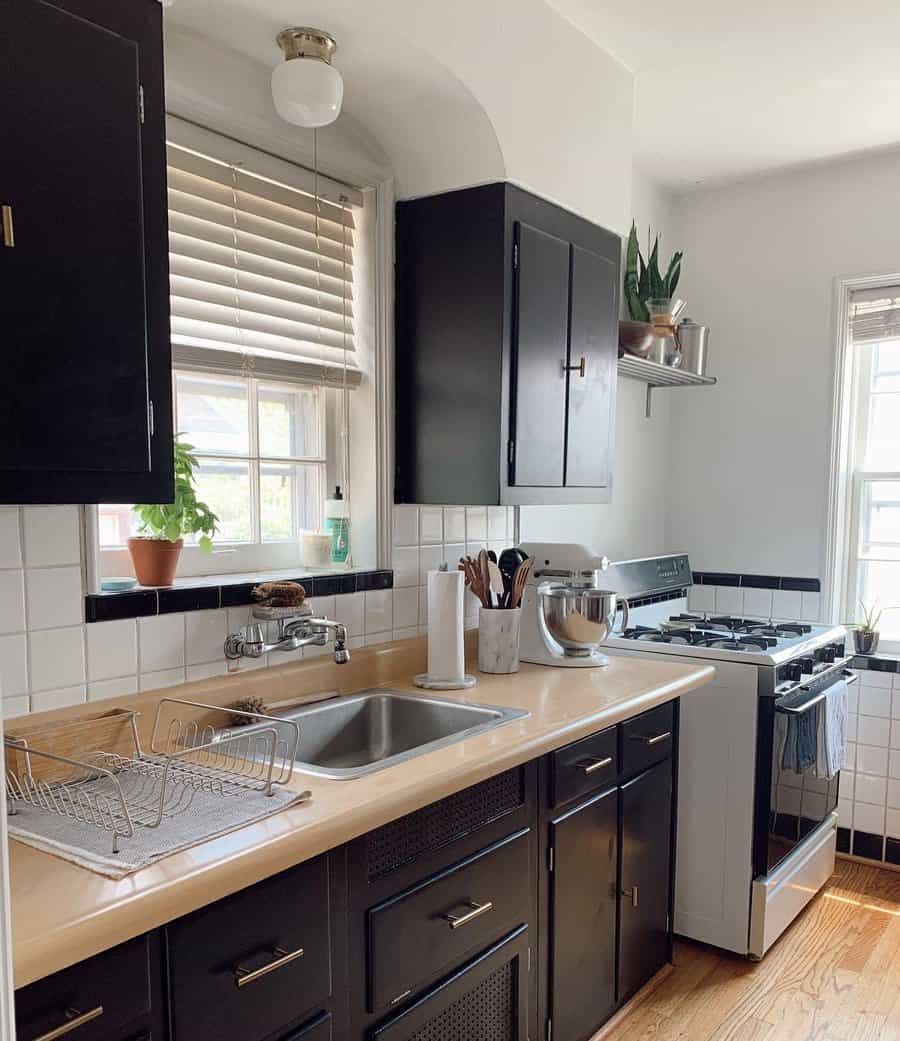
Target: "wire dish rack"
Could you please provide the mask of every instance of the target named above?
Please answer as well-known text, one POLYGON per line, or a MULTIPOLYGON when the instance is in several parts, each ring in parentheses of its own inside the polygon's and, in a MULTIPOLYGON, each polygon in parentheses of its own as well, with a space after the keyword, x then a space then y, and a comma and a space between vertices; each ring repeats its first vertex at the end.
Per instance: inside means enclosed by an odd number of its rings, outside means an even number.
POLYGON ((6 775, 7 805, 12 816, 22 803, 111 833, 112 853, 118 853, 120 840, 134 836, 136 827, 157 828, 163 821, 189 809, 198 791, 227 798, 253 791, 271 795, 291 779, 301 730, 296 722, 260 713, 245 712, 165 697, 158 703, 148 751, 142 749, 135 711, 113 714, 125 733, 116 740, 117 750, 99 748, 76 757, 33 746, 29 738, 4 738, 8 761, 6 775), (196 713, 222 713, 258 724, 271 723, 247 734, 197 721, 196 713))

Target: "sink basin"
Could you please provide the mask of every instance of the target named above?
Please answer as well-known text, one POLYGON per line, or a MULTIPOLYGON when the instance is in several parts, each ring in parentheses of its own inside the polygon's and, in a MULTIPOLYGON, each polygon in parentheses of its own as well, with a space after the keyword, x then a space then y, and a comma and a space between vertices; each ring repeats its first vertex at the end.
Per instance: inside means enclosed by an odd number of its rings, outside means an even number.
POLYGON ((366 691, 307 706, 301 706, 277 713, 280 717, 297 722, 300 727, 300 736, 295 765, 304 772, 335 779, 353 779, 447 746, 529 715, 526 711, 502 707, 466 704, 449 699, 380 690, 366 691))

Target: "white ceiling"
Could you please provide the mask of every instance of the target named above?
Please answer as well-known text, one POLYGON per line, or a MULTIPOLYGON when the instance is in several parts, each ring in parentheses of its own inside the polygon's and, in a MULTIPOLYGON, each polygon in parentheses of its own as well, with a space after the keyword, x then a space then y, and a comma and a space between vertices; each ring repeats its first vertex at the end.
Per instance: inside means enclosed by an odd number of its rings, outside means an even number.
POLYGON ((900 145, 900 4, 895 0, 856 0, 852 3, 829 0, 679 0, 643 0, 638 4, 615 0, 547 0, 563 15, 632 70, 636 77, 635 162, 652 177, 677 190, 745 178, 761 172, 900 145))

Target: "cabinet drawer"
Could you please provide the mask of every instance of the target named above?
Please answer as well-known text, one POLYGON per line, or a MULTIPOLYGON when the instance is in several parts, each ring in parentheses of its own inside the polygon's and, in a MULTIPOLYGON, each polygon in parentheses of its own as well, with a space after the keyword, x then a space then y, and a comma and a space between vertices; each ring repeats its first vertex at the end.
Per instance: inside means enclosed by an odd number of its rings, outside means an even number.
POLYGON ((667 758, 672 754, 674 737, 674 703, 670 702, 625 722, 621 725, 622 745, 622 772, 631 775, 667 758))
POLYGON ((333 1036, 332 1029, 332 1017, 330 1013, 324 1013, 302 1026, 297 1030, 279 1039, 279 1041, 332 1041, 333 1036))
POLYGON ((530 833, 526 828, 368 911, 369 1012, 386 1008, 446 970, 474 949, 480 948, 528 919, 532 887, 529 855, 530 833))
POLYGON ((173 1041, 218 1041, 231 1037, 254 1041, 291 1026, 325 1001, 331 991, 328 860, 323 856, 236 894, 167 926, 172 1003, 173 1041))
POLYGON ((67 1023, 71 1028, 65 1036, 73 1041, 95 1041, 118 1037, 123 1027, 149 1012, 151 1003, 151 965, 150 938, 144 935, 17 991, 15 997, 16 1030, 19 1041, 35 1041, 67 1023), (79 1017, 84 1017, 79 1025, 75 1025, 79 1017))
POLYGON ((614 781, 618 772, 617 727, 611 727, 603 731, 575 742, 551 754, 551 806, 556 807, 582 795, 599 789, 614 781))
POLYGON ((528 926, 524 926, 441 982, 412 1005, 369 1033, 367 1041, 496 1041, 527 1041, 528 966, 528 926))

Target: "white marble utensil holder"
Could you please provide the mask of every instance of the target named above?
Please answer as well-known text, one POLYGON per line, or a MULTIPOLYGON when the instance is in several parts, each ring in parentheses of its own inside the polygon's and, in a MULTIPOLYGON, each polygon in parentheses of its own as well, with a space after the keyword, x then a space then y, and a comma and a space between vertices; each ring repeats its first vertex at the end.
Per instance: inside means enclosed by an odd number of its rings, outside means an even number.
POLYGON ((478 648, 479 670, 484 673, 499 674, 507 674, 519 671, 519 650, 521 619, 521 608, 503 609, 490 609, 482 607, 479 613, 479 639, 478 648))

